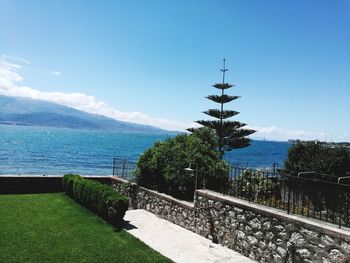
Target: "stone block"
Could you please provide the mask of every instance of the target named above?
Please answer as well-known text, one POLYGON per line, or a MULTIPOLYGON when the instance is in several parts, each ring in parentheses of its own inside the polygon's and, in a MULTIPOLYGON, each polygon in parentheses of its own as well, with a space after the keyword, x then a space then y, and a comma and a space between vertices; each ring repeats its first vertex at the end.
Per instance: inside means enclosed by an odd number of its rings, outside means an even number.
POLYGON ((309 257, 311 254, 309 250, 305 248, 301 248, 303 249, 297 249, 296 252, 303 258, 309 257))
POLYGON ((270 229, 271 227, 271 222, 269 221, 267 221, 263 223, 262 228, 266 230, 270 229))
POLYGON ((259 219, 255 217, 256 218, 252 218, 254 219, 250 220, 248 224, 254 229, 260 229, 261 227, 261 223, 259 219))
POLYGON ((331 249, 329 252, 329 259, 333 262, 340 262, 344 260, 345 258, 345 256, 340 250, 336 249, 331 249))
POLYGON ((256 245, 258 242, 258 240, 253 236, 247 236, 247 240, 250 245, 256 245))

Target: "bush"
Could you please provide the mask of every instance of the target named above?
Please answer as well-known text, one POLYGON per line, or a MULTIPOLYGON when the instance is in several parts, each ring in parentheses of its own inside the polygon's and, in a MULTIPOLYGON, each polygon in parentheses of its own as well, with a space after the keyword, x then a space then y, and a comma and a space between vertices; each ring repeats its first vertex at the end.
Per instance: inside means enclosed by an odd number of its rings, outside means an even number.
POLYGON ((62 181, 64 192, 71 197, 100 216, 105 220, 114 226, 119 228, 121 226, 122 220, 128 207, 128 199, 123 195, 117 192, 109 186, 96 182, 88 180, 83 178, 78 175, 68 174, 64 176, 62 181))
MULTIPOLYGON (((345 201, 343 197, 348 194, 348 188, 336 185, 338 178, 345 175, 350 171, 350 156, 349 149, 341 145, 316 143, 314 142, 299 142, 290 147, 287 160, 285 162, 285 168, 284 172, 288 175, 297 176, 298 172, 309 171, 317 172, 313 175, 302 176, 308 179, 300 179, 293 177, 286 177, 285 182, 289 189, 302 198, 304 202, 310 201, 317 212, 326 209, 335 212, 339 212, 339 204, 345 201), (306 180, 311 178, 316 180, 308 180, 306 180)), ((349 183, 349 180, 344 180, 343 182, 349 183)))
POLYGON ((135 176, 136 183, 147 188, 155 190, 169 194, 181 199, 189 200, 193 199, 195 184, 195 174, 184 170, 191 163, 194 170, 198 164, 198 188, 202 188, 205 182, 206 188, 218 191, 222 191, 227 187, 229 166, 226 162, 220 159, 220 153, 217 149, 218 145, 217 140, 214 134, 210 129, 202 128, 189 135, 187 134, 181 134, 175 137, 162 142, 158 142, 151 148, 145 151, 141 156, 137 164, 136 178, 135 176))
POLYGON ((279 189, 276 178, 264 176, 264 172, 256 170, 257 171, 247 169, 240 175, 235 177, 232 187, 235 194, 234 195, 240 198, 246 199, 257 203, 262 201, 266 201, 274 199, 279 200, 281 199, 280 189, 279 189))
POLYGON ((346 173, 350 171, 350 156, 348 148, 338 145, 331 145, 312 142, 300 142, 293 145, 289 148, 287 160, 285 162, 285 173, 295 176, 300 172, 307 171, 315 171, 318 175, 324 174, 333 175, 337 177, 345 175, 346 173))

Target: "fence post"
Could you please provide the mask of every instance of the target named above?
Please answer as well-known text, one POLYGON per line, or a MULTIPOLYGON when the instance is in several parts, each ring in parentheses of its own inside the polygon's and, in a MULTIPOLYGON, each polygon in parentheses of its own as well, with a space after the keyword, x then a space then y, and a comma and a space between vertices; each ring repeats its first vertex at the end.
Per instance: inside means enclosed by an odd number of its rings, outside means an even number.
POLYGON ((342 200, 341 191, 339 194, 340 198, 339 199, 339 228, 341 228, 342 213, 342 200))
POLYGON ((233 169, 232 171, 232 166, 230 166, 229 178, 228 189, 228 193, 229 197, 231 194, 232 180, 232 175, 233 169))
POLYGON ((251 200, 252 191, 251 184, 252 173, 250 170, 249 173, 249 178, 247 186, 248 184, 248 201, 250 204, 251 200))
POLYGON ((124 175, 126 163, 126 161, 128 160, 124 159, 122 170, 122 178, 124 178, 124 175))
POLYGON ((349 225, 349 202, 350 204, 349 197, 349 193, 347 193, 346 196, 346 213, 345 226, 348 227, 349 225))
POLYGON ((289 186, 288 191, 288 196, 287 211, 288 215, 290 212, 290 202, 291 190, 289 186))

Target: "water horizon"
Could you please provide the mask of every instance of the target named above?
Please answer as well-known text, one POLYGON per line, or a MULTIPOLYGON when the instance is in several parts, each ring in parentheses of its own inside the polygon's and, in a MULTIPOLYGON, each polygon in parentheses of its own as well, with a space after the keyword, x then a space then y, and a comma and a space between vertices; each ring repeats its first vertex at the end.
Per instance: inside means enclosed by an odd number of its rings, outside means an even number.
MULTIPOLYGON (((112 171, 113 157, 119 157, 136 162, 143 152, 157 142, 173 137, 175 135, 158 134, 118 133, 110 131, 85 130, 64 128, 40 127, 30 126, 0 125, 0 175, 62 175, 68 173, 76 173, 84 175, 111 175, 112 171)), ((285 142, 252 140, 252 145, 246 148, 238 149, 225 153, 224 159, 234 165, 253 168, 267 168, 271 167, 275 164, 279 167, 283 166, 290 143, 285 142)))

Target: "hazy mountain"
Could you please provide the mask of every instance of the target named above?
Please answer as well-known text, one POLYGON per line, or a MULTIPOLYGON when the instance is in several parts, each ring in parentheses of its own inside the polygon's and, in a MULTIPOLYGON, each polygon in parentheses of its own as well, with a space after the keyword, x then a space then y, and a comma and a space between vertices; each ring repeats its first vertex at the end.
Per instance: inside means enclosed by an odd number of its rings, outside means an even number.
POLYGON ((92 114, 54 103, 26 98, 4 96, 0 95, 0 124, 16 125, 37 126, 60 127, 80 129, 91 129, 106 130, 122 132, 145 133, 174 133, 162 129, 146 125, 142 125, 120 121, 103 116, 94 114, 92 114))

